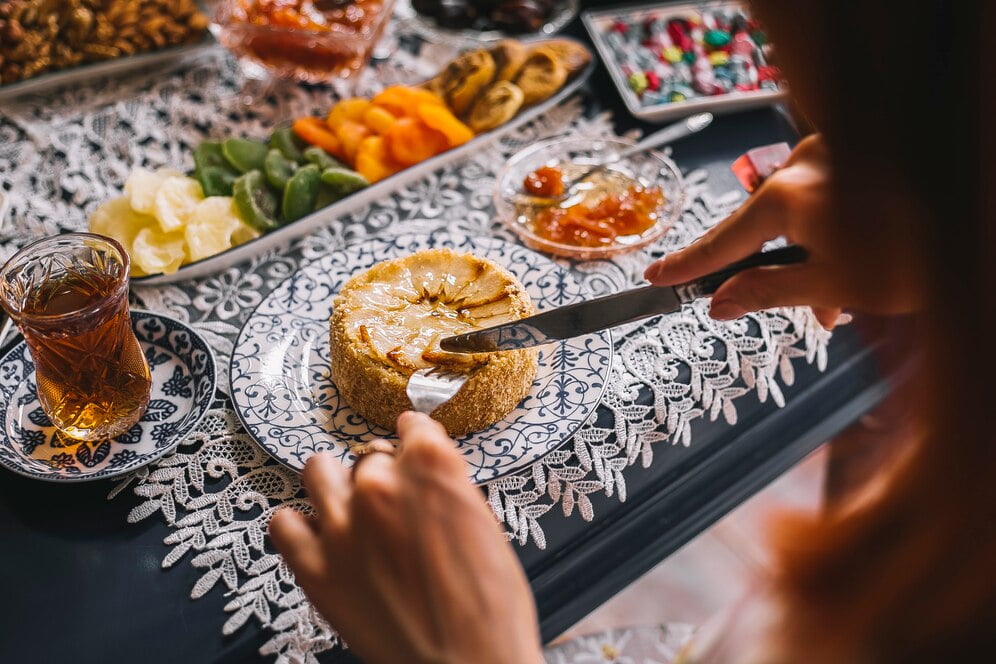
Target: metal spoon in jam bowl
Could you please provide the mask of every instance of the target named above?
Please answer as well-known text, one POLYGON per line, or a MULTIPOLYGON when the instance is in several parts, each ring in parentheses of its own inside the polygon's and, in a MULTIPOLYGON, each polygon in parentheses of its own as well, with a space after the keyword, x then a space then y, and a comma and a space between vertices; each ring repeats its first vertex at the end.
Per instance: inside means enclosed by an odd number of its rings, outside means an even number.
POLYGON ((632 146, 615 154, 613 158, 585 170, 562 183, 562 192, 556 195, 545 196, 521 193, 516 196, 516 203, 539 208, 561 203, 577 194, 578 186, 593 176, 608 169, 611 165, 678 140, 706 128, 713 120, 712 113, 701 113, 689 117, 654 133, 632 146))

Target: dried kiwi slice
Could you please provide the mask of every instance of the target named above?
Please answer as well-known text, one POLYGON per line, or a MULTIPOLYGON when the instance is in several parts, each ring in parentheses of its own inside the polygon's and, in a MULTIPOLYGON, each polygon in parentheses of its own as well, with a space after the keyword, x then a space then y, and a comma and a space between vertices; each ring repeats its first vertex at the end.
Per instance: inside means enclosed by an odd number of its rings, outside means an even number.
POLYGON ((289 127, 284 127, 275 130, 272 134, 269 143, 269 148, 279 150, 286 159, 300 163, 306 161, 303 152, 308 145, 289 127))
POLYGON ((226 160, 241 173, 246 173, 253 170, 262 170, 268 151, 267 146, 260 142, 241 138, 229 138, 222 142, 221 149, 226 160))
POLYGON ((320 147, 315 146, 311 146, 304 151, 304 158, 309 162, 318 166, 320 170, 338 167, 343 167, 342 163, 330 155, 320 147))
POLYGON ((283 216, 286 222, 294 221, 313 212, 321 184, 321 172, 316 164, 309 164, 297 170, 287 183, 284 192, 282 206, 283 216))
POLYGON ((269 184, 279 191, 283 191, 285 186, 297 169, 297 163, 287 159, 283 155, 278 149, 270 149, 264 161, 263 171, 269 184))
POLYGON ((239 174, 231 166, 223 156, 220 142, 204 141, 195 148, 193 156, 195 165, 194 176, 200 184, 205 196, 230 196, 232 192, 232 184, 239 174))
POLYGON ((326 184, 322 183, 319 190, 314 206, 315 212, 336 202, 342 198, 342 195, 336 192, 333 188, 326 184))
POLYGON ((365 177, 356 171, 341 167, 332 167, 324 170, 321 175, 321 180, 341 197, 349 194, 370 185, 365 177))
POLYGON ((258 170, 251 170, 236 179, 233 185, 233 193, 234 201, 244 222, 254 229, 264 233, 278 227, 277 216, 278 200, 276 196, 267 185, 263 173, 258 170))

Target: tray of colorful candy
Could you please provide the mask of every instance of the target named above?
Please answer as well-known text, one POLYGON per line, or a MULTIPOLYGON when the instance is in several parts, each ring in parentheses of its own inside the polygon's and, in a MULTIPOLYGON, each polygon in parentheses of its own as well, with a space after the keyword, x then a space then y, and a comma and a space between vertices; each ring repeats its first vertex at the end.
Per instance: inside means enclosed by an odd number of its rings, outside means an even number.
POLYGON ((786 92, 776 67, 769 64, 770 46, 762 29, 740 4, 728 1, 621 8, 584 12, 582 19, 599 53, 630 112, 636 117, 649 121, 661 121, 703 111, 718 112, 741 110, 773 103, 785 97, 786 92))

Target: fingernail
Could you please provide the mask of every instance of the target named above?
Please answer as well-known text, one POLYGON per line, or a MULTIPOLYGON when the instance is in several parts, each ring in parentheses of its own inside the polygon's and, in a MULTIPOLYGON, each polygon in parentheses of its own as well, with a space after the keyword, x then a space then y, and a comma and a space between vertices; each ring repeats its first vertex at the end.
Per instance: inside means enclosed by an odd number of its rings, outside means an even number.
POLYGON ((410 424, 427 416, 424 414, 417 411, 410 410, 402 413, 398 418, 397 423, 399 427, 406 423, 410 424))
POLYGON ((747 313, 746 309, 732 300, 723 299, 721 300, 714 300, 711 305, 710 312, 710 316, 718 320, 732 320, 740 317, 747 313))
POLYGON ((853 315, 846 313, 841 313, 838 317, 836 321, 836 326, 840 326, 850 324, 853 320, 853 315))
POLYGON ((647 281, 653 281, 659 278, 659 276, 663 270, 663 263, 660 261, 653 263, 645 270, 644 277, 647 281))

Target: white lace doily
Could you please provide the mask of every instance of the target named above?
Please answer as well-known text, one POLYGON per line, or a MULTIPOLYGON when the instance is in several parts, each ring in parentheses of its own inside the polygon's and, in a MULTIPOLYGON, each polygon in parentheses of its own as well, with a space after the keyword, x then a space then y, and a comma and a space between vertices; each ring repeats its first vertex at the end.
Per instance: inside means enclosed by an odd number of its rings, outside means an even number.
MULTIPOLYGON (((592 492, 626 498, 626 469, 636 463, 648 466, 660 444, 691 444, 691 421, 703 416, 737 422, 736 399, 748 393, 783 404, 780 383, 792 384, 795 358, 825 366, 828 335, 805 310, 786 309, 751 315, 731 323, 718 323, 707 317, 707 302, 697 302, 678 313, 619 330, 611 379, 598 414, 573 439, 525 472, 489 484, 486 497, 512 540, 544 548, 543 516, 558 506, 563 518, 593 519, 592 492)), ((190 168, 192 147, 204 138, 232 135, 265 136, 269 127, 294 115, 319 112, 329 107, 328 91, 302 87, 285 88, 279 100, 246 108, 238 103, 238 69, 224 53, 215 50, 168 75, 141 82, 93 84, 6 108, 0 116, 0 180, 12 208, 0 234, 0 259, 34 237, 85 228, 87 215, 100 203, 117 194, 128 172, 136 166, 190 168)), ((310 606, 279 557, 265 546, 266 524, 278 505, 304 504, 297 475, 270 460, 240 428, 226 394, 219 394, 210 415, 178 451, 141 472, 133 491, 142 499, 128 517, 133 522, 157 514, 171 526, 164 568, 185 560, 204 572, 191 592, 196 599, 221 583, 231 597, 222 631, 232 633, 253 618, 273 634, 260 651, 282 662, 307 662, 339 642, 336 634, 310 606)), ((514 134, 360 212, 337 221, 287 248, 203 279, 171 286, 134 288, 137 304, 189 322, 213 345, 219 361, 218 383, 227 391, 229 355, 240 326, 265 293, 307 261, 350 242, 381 234, 447 229, 472 235, 495 235, 514 240, 494 221, 491 199, 496 171, 513 151, 542 137, 568 133, 587 136, 611 136, 609 117, 584 115, 584 99, 576 98, 514 134)), ((739 204, 740 192, 713 197, 707 190, 704 171, 686 174, 689 193, 681 222, 655 247, 616 259, 569 264, 596 295, 633 286, 652 258, 688 243, 739 204)))

